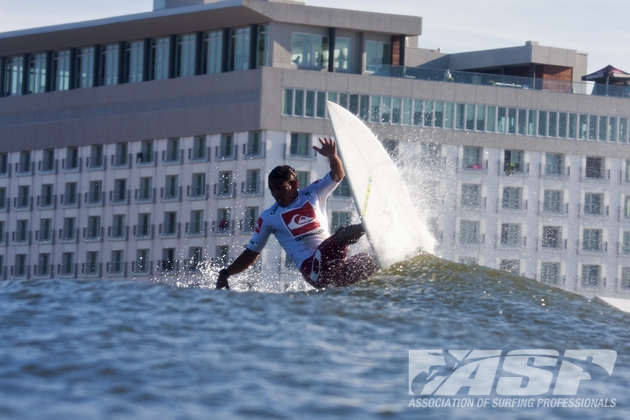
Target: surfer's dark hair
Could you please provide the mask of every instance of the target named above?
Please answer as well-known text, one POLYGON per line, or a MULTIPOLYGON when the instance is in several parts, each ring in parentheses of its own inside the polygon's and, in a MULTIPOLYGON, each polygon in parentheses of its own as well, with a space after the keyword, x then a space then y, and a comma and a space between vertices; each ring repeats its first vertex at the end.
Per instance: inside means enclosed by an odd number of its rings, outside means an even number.
POLYGON ((297 180, 297 174, 294 168, 288 165, 281 165, 276 167, 269 173, 268 178, 269 181, 276 179, 282 179, 290 182, 291 181, 297 180))

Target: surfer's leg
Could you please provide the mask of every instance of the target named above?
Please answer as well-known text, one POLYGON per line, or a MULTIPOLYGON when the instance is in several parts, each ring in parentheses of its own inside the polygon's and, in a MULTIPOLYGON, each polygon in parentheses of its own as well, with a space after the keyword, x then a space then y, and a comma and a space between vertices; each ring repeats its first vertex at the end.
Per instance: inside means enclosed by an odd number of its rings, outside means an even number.
POLYGON ((378 271, 380 267, 373 255, 365 253, 361 253, 349 257, 331 271, 325 274, 325 279, 330 285, 338 287, 347 286, 357 283, 366 279, 378 271))

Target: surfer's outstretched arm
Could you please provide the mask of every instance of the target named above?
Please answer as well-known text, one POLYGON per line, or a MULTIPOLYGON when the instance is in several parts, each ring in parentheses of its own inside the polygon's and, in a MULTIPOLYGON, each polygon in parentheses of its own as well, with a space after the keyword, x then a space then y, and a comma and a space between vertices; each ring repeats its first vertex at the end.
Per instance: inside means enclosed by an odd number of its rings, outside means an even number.
POLYGON ((330 166, 331 174, 332 179, 336 182, 340 182, 345 177, 345 173, 342 162, 337 154, 337 149, 336 142, 331 138, 319 138, 319 141, 322 147, 313 146, 313 149, 323 156, 328 157, 330 166))
POLYGON ((219 271, 219 275, 217 280, 216 287, 218 289, 229 289, 228 278, 232 275, 234 275, 246 270, 248 268, 255 263, 259 255, 259 254, 249 249, 245 249, 241 255, 230 265, 226 268, 219 271))

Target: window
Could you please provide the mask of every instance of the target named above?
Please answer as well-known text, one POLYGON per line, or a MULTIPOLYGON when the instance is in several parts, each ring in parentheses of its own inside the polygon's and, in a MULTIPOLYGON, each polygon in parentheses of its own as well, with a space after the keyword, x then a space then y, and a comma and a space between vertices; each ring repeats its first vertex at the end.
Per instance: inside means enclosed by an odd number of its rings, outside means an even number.
POLYGON ((626 290, 630 289, 630 267, 622 267, 621 278, 621 288, 625 290, 626 290))
POLYGON ((161 269, 164 271, 173 271, 175 268, 175 248, 163 248, 162 253, 161 269))
POLYGON ((41 194, 39 198, 39 204, 38 202, 39 207, 49 207, 53 206, 54 202, 53 189, 53 184, 43 184, 41 188, 41 194))
POLYGON ((4 96, 16 96, 24 94, 24 56, 18 56, 14 57, 6 58, 5 73, 5 77, 4 96))
POLYGON ((290 155, 296 156, 309 157, 313 156, 312 142, 310 134, 302 133, 292 133, 291 136, 290 151, 290 155))
POLYGON ((167 175, 165 179, 165 185, 164 192, 162 196, 165 199, 177 199, 179 198, 178 175, 167 175))
POLYGON ((597 287, 600 285, 601 275, 601 265, 588 265, 584 264, 586 265, 582 265, 582 269, 581 284, 584 287, 597 287))
POLYGON ((564 162, 565 158, 563 154, 549 153, 545 153, 545 175, 564 175, 564 162))
POLYGON ((258 207, 246 207, 245 212, 245 216, 243 226, 243 231, 250 232, 255 229, 258 218, 259 211, 258 207))
POLYGON ((233 134, 222 134, 220 140, 220 144, 217 149, 216 154, 217 158, 226 159, 234 158, 235 147, 233 134))
POLYGON ((9 174, 9 170, 8 153, 0 153, 0 175, 2 176, 6 176, 9 174))
POLYGON ((471 131, 475 129, 476 122, 475 113, 475 108, 476 108, 474 104, 466 104, 466 116, 465 129, 471 131))
POLYGON ((177 138, 167 139, 167 147, 164 158, 164 162, 169 163, 175 163, 180 161, 180 150, 179 146, 180 142, 177 138))
POLYGON ((200 247, 189 247, 188 270, 195 270, 199 269, 201 264, 203 261, 203 249, 200 247))
POLYGON ((64 169, 69 170, 75 170, 79 169, 79 151, 78 147, 70 147, 66 149, 66 157, 65 162, 64 169))
POLYGON ((6 187, 0 187, 0 209, 6 211, 8 208, 9 201, 7 195, 7 191, 6 187))
POLYGON ((47 63, 47 53, 39 53, 37 54, 33 54, 29 56, 29 63, 28 86, 28 93, 34 94, 47 92, 46 91, 47 63))
POLYGON ((332 233, 336 232, 339 227, 344 226, 348 226, 351 224, 351 220, 352 214, 349 212, 333 211, 331 221, 331 228, 330 232, 332 233))
POLYGON ((170 236, 177 234, 178 230, 177 217, 177 212, 164 212, 164 218, 162 234, 170 236))
POLYGON ((593 115, 589 115, 588 118, 589 122, 589 126, 588 139, 591 140, 597 140, 597 116, 593 115))
POLYGON ((523 208, 522 199, 522 187, 504 187, 503 189, 502 208, 507 209, 517 210, 523 208))
POLYGON ((334 59, 334 65, 335 69, 342 70, 350 70, 351 66, 351 62, 350 60, 352 51, 351 50, 352 43, 351 39, 345 38, 341 38, 337 37, 335 40, 334 59))
POLYGON ((28 220, 24 219, 22 220, 18 220, 16 225, 16 229, 15 233, 14 242, 19 243, 28 243, 29 239, 28 220))
POLYGON ((99 271, 100 266, 99 261, 99 253, 96 251, 88 251, 86 254, 86 260, 84 273, 87 275, 98 275, 100 270, 99 271))
POLYGON ((327 67, 329 63, 329 38, 326 36, 312 34, 297 33, 293 33, 292 38, 292 55, 291 59, 293 63, 299 66, 308 66, 327 67))
POLYGON ((101 54, 100 83, 103 86, 119 84, 119 44, 110 44, 102 47, 101 54))
POLYGON ((249 69, 250 53, 250 27, 245 28, 230 29, 229 67, 229 71, 237 71, 249 69))
POLYGON ((19 155, 19 161, 18 163, 16 172, 20 174, 27 174, 31 173, 32 166, 31 159, 31 152, 29 151, 22 151, 19 155))
POLYGON ((256 44, 256 68, 269 65, 269 25, 259 25, 258 30, 256 44))
POLYGON ((165 37, 151 40, 151 53, 150 60, 151 64, 150 71, 150 80, 161 80, 169 78, 170 45, 170 38, 165 37))
POLYGON ((128 198, 127 196, 126 183, 127 179, 123 178, 124 179, 116 179, 114 182, 114 188, 113 195, 111 201, 117 203, 126 202, 128 198))
POLYGON ((52 83, 53 83, 52 90, 59 91, 68 90, 70 87, 70 68, 71 50, 64 50, 62 51, 57 51, 53 53, 53 76, 52 83))
POLYGON ((17 199, 15 205, 18 208, 24 209, 29 208, 31 203, 30 190, 30 186, 19 186, 18 189, 18 194, 17 199))
POLYGON ((504 150, 504 170, 506 175, 510 175, 518 173, 523 173, 525 169, 524 166, 524 151, 518 150, 504 150))
POLYGON ((47 276, 51 274, 50 259, 50 253, 40 253, 38 256, 38 262, 36 268, 35 274, 38 276, 47 276))
POLYGON ((584 212, 585 214, 596 215, 602 215, 604 208, 604 195, 600 193, 585 193, 585 197, 584 212))
POLYGON ((220 267, 227 267, 227 266, 229 262, 229 246, 227 245, 221 245, 216 247, 216 264, 220 267))
POLYGON ((68 241, 69 240, 75 240, 77 236, 76 233, 76 218, 72 217, 66 217, 63 222, 63 226, 61 234, 61 239, 68 241))
POLYGON ((55 155, 55 149, 47 149, 43 151, 42 160, 40 164, 40 172, 44 173, 49 172, 54 172, 56 168, 55 155))
POLYGON ((348 179, 346 176, 340 183, 336 189, 332 192, 333 197, 349 197, 351 196, 351 192, 349 184, 348 179))
POLYGON ((583 251, 602 251, 602 235, 603 233, 601 229, 586 229, 586 227, 583 231, 583 251))
POLYGON ((625 198, 624 199, 623 216, 626 218, 630 218, 630 195, 627 195, 623 197, 625 198))
POLYGON ((141 150, 137 156, 137 163, 142 164, 152 164, 154 161, 153 140, 146 140, 141 142, 141 150))
POLYGON ((586 157, 586 167, 585 176, 588 178, 604 178, 604 171, 605 165, 604 158, 598 157, 586 157))
POLYGON ((391 65, 391 45, 392 44, 374 41, 366 41, 366 71, 377 71, 386 66, 391 65))
POLYGON ((548 126, 548 136, 551 137, 557 137, 558 135, 558 113, 551 110, 548 114, 549 121, 548 126))
POLYGON ((205 173, 197 173, 193 174, 192 173, 191 188, 189 192, 189 196, 194 197, 204 197, 206 193, 206 188, 205 173))
POLYGON ((62 199, 63 204, 67 206, 73 206, 78 204, 77 183, 71 183, 65 183, 65 193, 62 199))
POLYGON ((501 224, 501 244, 505 246, 521 246, 521 224, 505 223, 501 224))
POLYGON ((120 250, 112 250, 111 255, 109 267, 109 274, 123 274, 125 265, 124 260, 124 251, 120 250))
POLYGON ((223 31, 215 31, 213 32, 204 33, 203 62, 203 74, 209 74, 220 73, 222 70, 223 44, 223 31))
POLYGON ((135 270, 133 270, 137 273, 147 273, 150 271, 149 256, 149 249, 138 249, 136 252, 135 270))
POLYGON ((481 204, 481 185, 477 184, 462 184, 461 191, 461 207, 479 208, 481 204))
POLYGON ((27 255, 25 254, 16 254, 15 259, 15 264, 14 268, 13 275, 17 277, 22 277, 27 275, 27 255))
POLYGON ((102 235, 101 230, 101 220, 100 216, 89 216, 87 222, 87 226, 86 239, 93 240, 101 239, 102 235))
POLYGON ((247 170, 246 182, 243 189, 243 193, 248 194, 259 194, 262 190, 261 172, 260 169, 247 170))
POLYGON ((126 227, 125 222, 126 216, 123 214, 116 214, 118 215, 113 215, 112 224, 110 235, 111 238, 124 238, 126 235, 126 227))
POLYGON ((231 214, 231 208, 220 208, 217 212, 217 219, 215 227, 215 232, 220 233, 229 233, 232 231, 231 214))
POLYGON ((204 234, 204 225, 203 210, 192 210, 191 213, 190 226, 188 232, 190 234, 204 234))
POLYGON ((126 42, 125 78, 125 82, 128 83, 140 82, 144 80, 144 41, 126 42))
POLYGON ((102 181, 98 180, 99 181, 90 181, 89 185, 89 189, 86 202, 89 204, 95 204, 102 203, 102 181))
POLYGON ((59 271, 61 275, 67 276, 74 275, 75 271, 74 264, 74 252, 63 252, 59 271))
POLYGON ((563 213, 563 190, 545 190, 544 192, 543 211, 553 213, 563 213))
POLYGON ((95 64, 95 47, 88 47, 86 48, 81 48, 77 50, 77 58, 76 65, 77 69, 76 74, 77 79, 76 82, 76 86, 80 88, 88 88, 94 86, 95 64))
POLYGON ((485 131, 486 129, 486 106, 482 105, 477 105, 476 110, 476 116, 475 129, 478 131, 485 131))
POLYGON ((189 34, 187 35, 182 35, 177 37, 177 59, 176 68, 177 72, 175 76, 180 77, 195 76, 195 60, 196 34, 189 34))
POLYGON ((538 136, 542 136, 543 137, 547 136, 547 111, 538 111, 538 136))
POLYGON ((622 238, 622 252, 625 256, 626 255, 630 254, 630 231, 623 231, 622 238))
POLYGON ((474 244, 480 241, 480 221, 462 220, 460 222, 460 243, 465 244, 474 244))
POLYGON ((153 194, 152 177, 141 177, 140 179, 138 192, 137 193, 137 201, 153 201, 153 194))
POLYGON ((91 152, 90 157, 88 161, 88 168, 102 168, 104 165, 103 145, 92 145, 91 148, 91 152))
POLYGON ((232 196, 233 192, 232 171, 224 171, 219 173, 219 182, 217 185, 215 193, 220 196, 225 197, 232 196))
POLYGON ((113 165, 119 167, 124 167, 129 164, 128 147, 128 143, 117 143, 115 147, 115 154, 113 157, 113 165))
POLYGON ((244 151, 243 154, 247 157, 255 157, 262 156, 263 152, 262 133, 260 132, 250 132, 248 135, 248 139, 247 143, 244 147, 244 151))
POLYGON ((208 156, 207 145, 207 140, 205 136, 198 136, 193 139, 193 146, 191 151, 190 160, 207 160, 208 156))
POLYGON ((152 236, 151 215, 148 213, 142 213, 138 215, 138 223, 136 232, 136 236, 141 237, 148 237, 152 236))
POLYGON ((463 169, 483 170, 483 149, 480 147, 474 147, 464 146, 463 151, 463 169))
POLYGON ((562 227, 558 226, 543 226, 542 237, 542 247, 547 248, 559 249, 563 247, 562 238, 562 227))
POLYGON ((523 109, 518 109, 518 134, 521 135, 526 135, 527 133, 527 110, 523 109))
POLYGON ((37 231, 37 238, 38 242, 48 242, 53 240, 52 231, 52 219, 45 218, 40 220, 40 228, 38 233, 37 231))
POLYGON ((541 268, 540 279, 541 283, 551 285, 558 285, 560 282, 560 271, 561 267, 560 263, 556 262, 541 262, 541 268))
POLYGON ((311 183, 310 180, 310 172, 306 171, 296 171, 296 173, 298 181, 298 188, 306 188, 311 183))

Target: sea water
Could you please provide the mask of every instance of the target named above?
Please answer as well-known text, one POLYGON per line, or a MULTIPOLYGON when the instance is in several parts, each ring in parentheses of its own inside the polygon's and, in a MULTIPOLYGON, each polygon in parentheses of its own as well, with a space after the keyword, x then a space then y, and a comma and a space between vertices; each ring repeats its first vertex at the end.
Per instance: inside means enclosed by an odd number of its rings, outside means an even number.
MULTIPOLYGON (((630 417, 630 331, 630 316, 605 304, 506 273, 446 261, 423 254, 352 287, 321 290, 300 288, 301 280, 285 285, 270 277, 233 279, 236 291, 213 290, 211 281, 168 284, 158 280, 57 280, 5 281, 0 283, 0 419, 299 419, 484 418, 518 419, 539 418, 621 419, 630 417), (426 352, 499 351, 501 363, 494 370, 481 367, 459 379, 467 384, 454 395, 421 395, 423 376, 409 373, 418 367, 409 355, 426 352), (570 349, 616 351, 612 375, 591 362, 573 370, 568 382, 579 385, 574 396, 553 395, 563 354, 570 349), (524 361, 526 375, 511 373, 506 361, 509 353, 525 349, 561 355, 545 359, 540 357, 524 361), (502 395, 498 391, 500 377, 518 378, 522 388, 538 394, 528 396, 502 395), (577 407, 576 400, 589 401, 589 408, 577 407), (491 389, 476 387, 489 379, 491 389), (544 363, 558 359, 556 367, 544 363)), ((441 377, 456 376, 463 371, 438 365, 441 377)))

